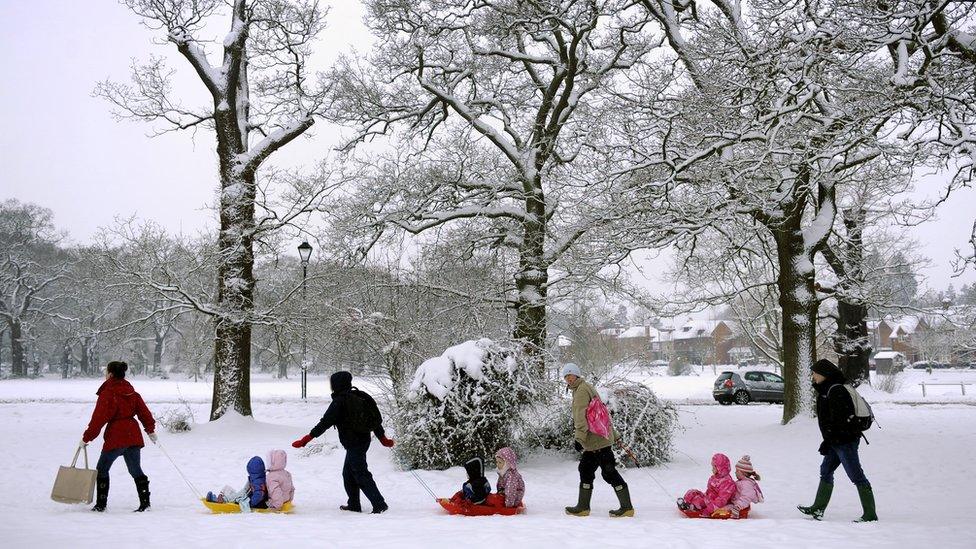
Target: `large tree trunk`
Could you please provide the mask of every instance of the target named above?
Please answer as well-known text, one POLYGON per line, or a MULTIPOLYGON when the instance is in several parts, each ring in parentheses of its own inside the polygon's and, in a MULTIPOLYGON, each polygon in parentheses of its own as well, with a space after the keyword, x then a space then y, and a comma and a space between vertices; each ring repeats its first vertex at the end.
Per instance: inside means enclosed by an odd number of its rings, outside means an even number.
POLYGON ((784 405, 782 421, 785 425, 796 416, 810 410, 811 396, 810 368, 816 359, 816 341, 815 336, 817 312, 812 259, 805 248, 799 220, 798 216, 792 219, 786 219, 772 230, 777 246, 779 302, 782 310, 783 372, 785 383, 784 405))
POLYGON ((234 118, 224 119, 218 116, 218 151, 221 173, 220 228, 218 242, 218 307, 221 312, 215 319, 214 381, 211 420, 216 420, 230 409, 248 417, 252 414, 250 401, 251 323, 250 316, 253 310, 253 294, 255 283, 253 271, 254 259, 253 254, 254 204, 256 192, 254 174, 239 174, 235 156, 247 146, 242 140, 234 118))
POLYGON ((519 269, 514 278, 517 292, 515 308, 516 312, 514 339, 522 342, 525 351, 540 376, 545 376, 544 351, 546 347, 547 329, 546 299, 548 280, 548 266, 545 259, 546 221, 546 211, 541 181, 537 176, 531 187, 533 192, 527 192, 526 205, 526 220, 523 224, 522 242, 519 251, 519 269))
POLYGON ((867 313, 867 306, 859 303, 850 303, 842 299, 838 299, 838 330, 834 340, 834 346, 839 358, 839 367, 847 378, 856 385, 864 381, 869 381, 870 368, 869 359, 872 350, 869 341, 866 323, 867 313))
POLYGON ((94 361, 92 360, 93 350, 93 338, 89 337, 83 337, 81 341, 81 355, 80 368, 82 376, 89 376, 92 372, 92 366, 94 361))
POLYGON ((11 374, 15 377, 23 377, 27 375, 27 364, 23 340, 23 331, 21 323, 17 320, 9 321, 11 349, 11 374))

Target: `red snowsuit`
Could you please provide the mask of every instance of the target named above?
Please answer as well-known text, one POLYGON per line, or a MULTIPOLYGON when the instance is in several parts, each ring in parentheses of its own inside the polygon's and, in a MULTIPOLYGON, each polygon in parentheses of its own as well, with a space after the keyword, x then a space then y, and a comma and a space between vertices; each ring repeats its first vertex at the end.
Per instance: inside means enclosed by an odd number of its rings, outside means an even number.
POLYGON ((155 433, 155 420, 141 397, 127 380, 113 377, 105 381, 97 391, 98 398, 89 425, 82 438, 87 443, 95 439, 103 427, 105 428, 103 452, 133 446, 144 447, 144 441, 135 417, 141 422, 147 433, 155 433))

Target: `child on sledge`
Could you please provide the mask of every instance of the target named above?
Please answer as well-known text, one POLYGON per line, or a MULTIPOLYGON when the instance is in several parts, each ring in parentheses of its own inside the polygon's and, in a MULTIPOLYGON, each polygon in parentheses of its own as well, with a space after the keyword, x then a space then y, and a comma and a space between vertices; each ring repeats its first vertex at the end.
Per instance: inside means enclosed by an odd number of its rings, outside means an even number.
POLYGON ((708 479, 706 493, 693 489, 688 491, 683 498, 678 498, 677 503, 679 509, 700 511, 701 516, 711 516, 721 508, 729 504, 736 492, 736 484, 730 475, 731 467, 730 459, 723 454, 717 453, 711 458, 712 470, 712 476, 708 479))
POLYGON ((726 514, 732 518, 738 519, 742 511, 749 509, 752 503, 759 503, 764 501, 763 495, 758 483, 761 478, 754 469, 749 455, 745 455, 736 463, 735 470, 737 479, 735 483, 736 491, 730 504, 716 512, 726 514))
POLYGON ((267 508, 267 483, 265 463, 259 456, 253 456, 248 462, 246 468, 248 476, 248 481, 241 490, 236 490, 229 486, 225 486, 216 496, 213 492, 208 492, 206 499, 210 502, 225 503, 239 503, 242 512, 248 512, 252 509, 259 508, 267 508))
POLYGON ((525 490, 524 481, 517 469, 517 456, 511 448, 505 447, 498 450, 495 455, 496 465, 498 471, 497 494, 492 494, 487 497, 487 504, 496 507, 508 507, 512 508, 521 506, 525 490))
POLYGON ((286 502, 292 501, 295 491, 292 480, 291 474, 285 469, 287 462, 287 453, 283 450, 278 449, 270 451, 268 455, 266 476, 268 497, 267 500, 267 507, 273 509, 280 510, 286 502))
POLYGON ((486 502, 488 496, 491 492, 491 486, 484 474, 484 464, 481 458, 476 457, 465 462, 464 467, 468 475, 468 480, 462 485, 462 489, 453 496, 450 500, 457 503, 482 504, 486 502))

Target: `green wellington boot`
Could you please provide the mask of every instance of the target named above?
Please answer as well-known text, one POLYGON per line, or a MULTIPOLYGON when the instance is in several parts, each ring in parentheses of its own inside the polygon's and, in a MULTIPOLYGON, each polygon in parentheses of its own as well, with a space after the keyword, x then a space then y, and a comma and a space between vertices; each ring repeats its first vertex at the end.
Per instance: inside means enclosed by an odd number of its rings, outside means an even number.
POLYGON ((810 506, 797 506, 798 510, 807 515, 811 516, 816 520, 821 520, 831 497, 833 485, 820 481, 814 503, 810 506))
POLYGON ((872 486, 868 485, 869 486, 857 486, 859 496, 863 510, 862 516, 854 521, 855 523, 868 522, 873 522, 878 520, 872 486))
POLYGON ((590 515, 590 502, 593 491, 593 487, 592 484, 581 483, 579 487, 579 493, 578 502, 576 506, 565 508, 566 513, 570 515, 583 517, 590 515))
POLYGON ((630 498, 629 489, 626 485, 613 487, 618 498, 620 505, 619 509, 609 511, 609 515, 614 518, 627 517, 633 517, 635 512, 630 498))

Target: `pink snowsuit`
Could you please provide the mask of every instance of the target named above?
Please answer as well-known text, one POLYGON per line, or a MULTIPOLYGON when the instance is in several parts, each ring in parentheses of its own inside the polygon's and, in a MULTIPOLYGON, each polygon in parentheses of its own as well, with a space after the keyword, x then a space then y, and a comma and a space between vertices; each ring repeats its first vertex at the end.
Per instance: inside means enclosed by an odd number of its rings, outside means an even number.
POLYGON ((711 462, 716 472, 708 480, 706 493, 694 489, 687 492, 684 497, 684 501, 706 516, 710 515, 716 510, 729 504, 736 492, 736 484, 730 475, 731 465, 729 458, 721 453, 713 455, 711 462))
POLYGON ((734 508, 739 511, 750 507, 752 503, 759 503, 764 501, 763 495, 757 481, 749 477, 745 477, 735 482, 736 491, 731 503, 734 508))
POLYGON ((291 474, 285 468, 287 461, 287 453, 283 450, 273 450, 268 454, 266 479, 268 490, 268 494, 267 507, 275 509, 280 509, 287 502, 293 499, 295 490, 293 484, 291 474))
POLYGON ((505 507, 517 507, 521 505, 525 490, 524 480, 516 468, 517 464, 517 458, 513 450, 508 447, 503 447, 496 453, 496 457, 500 458, 505 461, 506 465, 500 473, 496 487, 499 494, 504 494, 505 500, 505 507))

